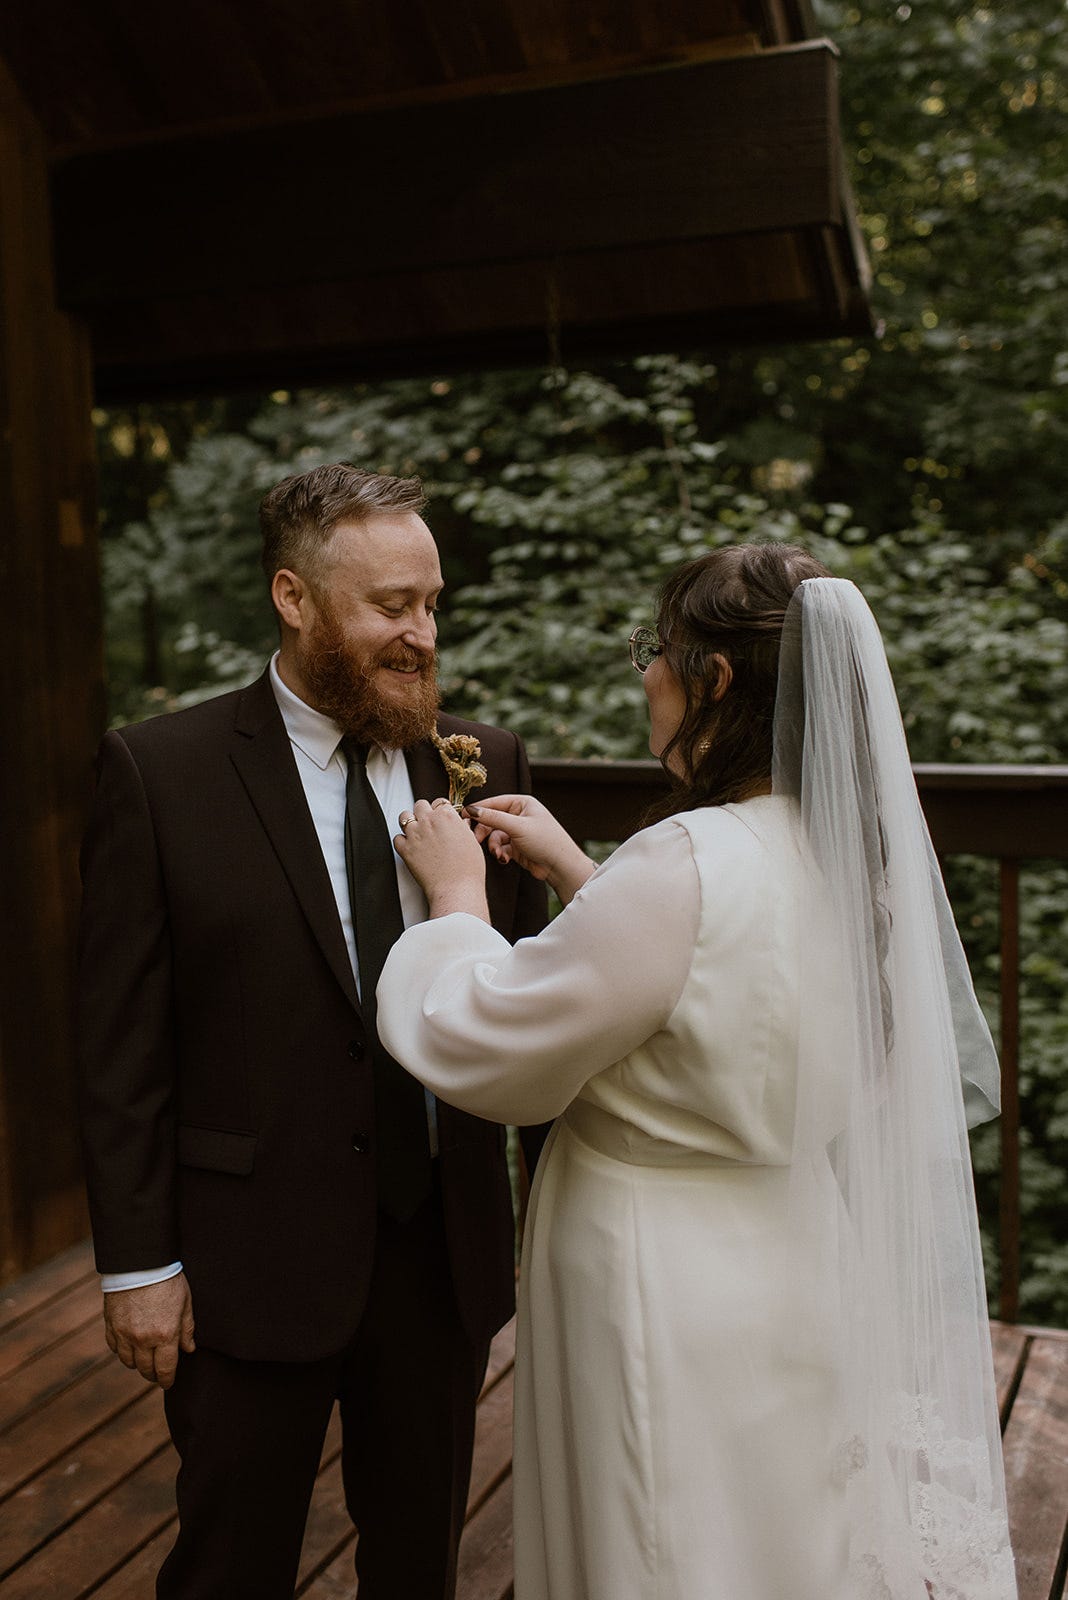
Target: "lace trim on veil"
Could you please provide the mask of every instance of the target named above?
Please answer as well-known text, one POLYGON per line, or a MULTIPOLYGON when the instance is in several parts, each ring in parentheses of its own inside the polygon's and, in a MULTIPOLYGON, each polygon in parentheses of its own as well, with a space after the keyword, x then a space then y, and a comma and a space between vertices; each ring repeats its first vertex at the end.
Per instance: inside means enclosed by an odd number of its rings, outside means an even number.
POLYGON ((935 1396, 897 1393, 878 1472, 866 1442, 857 1434, 841 1444, 836 1454, 837 1475, 845 1488, 851 1532, 850 1575, 856 1600, 915 1600, 918 1573, 931 1600, 1002 1600, 1016 1588, 1007 1517, 998 1504, 986 1436, 967 1439, 946 1435, 935 1396), (887 1474, 907 1479, 908 1513, 891 1527, 887 1518, 887 1474))

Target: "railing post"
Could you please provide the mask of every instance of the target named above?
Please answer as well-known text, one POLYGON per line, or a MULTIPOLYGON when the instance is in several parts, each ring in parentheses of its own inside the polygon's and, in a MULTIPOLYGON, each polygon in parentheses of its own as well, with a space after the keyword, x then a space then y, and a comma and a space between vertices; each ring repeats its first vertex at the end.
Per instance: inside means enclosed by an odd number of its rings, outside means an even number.
POLYGON ((1020 1250, 1019 991, 1019 865, 1016 860, 1000 860, 1000 960, 1001 1076, 1002 1082, 1000 1140, 1001 1159, 999 1199, 1000 1263, 999 1315, 1003 1322, 1016 1322, 1019 1310, 1020 1250))

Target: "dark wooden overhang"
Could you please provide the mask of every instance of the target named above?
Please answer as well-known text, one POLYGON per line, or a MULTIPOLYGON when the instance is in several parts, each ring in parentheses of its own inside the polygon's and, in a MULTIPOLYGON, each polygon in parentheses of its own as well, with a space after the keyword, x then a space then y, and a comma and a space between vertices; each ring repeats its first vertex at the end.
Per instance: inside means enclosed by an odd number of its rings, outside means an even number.
POLYGON ((59 305, 89 324, 98 396, 142 396, 174 390, 581 357, 616 351, 870 332, 866 271, 842 168, 834 47, 814 34, 807 4, 784 0, 454 0, 439 5, 367 0, 209 0, 177 7, 112 0, 16 0, 0 13, 0 50, 49 140, 59 305))

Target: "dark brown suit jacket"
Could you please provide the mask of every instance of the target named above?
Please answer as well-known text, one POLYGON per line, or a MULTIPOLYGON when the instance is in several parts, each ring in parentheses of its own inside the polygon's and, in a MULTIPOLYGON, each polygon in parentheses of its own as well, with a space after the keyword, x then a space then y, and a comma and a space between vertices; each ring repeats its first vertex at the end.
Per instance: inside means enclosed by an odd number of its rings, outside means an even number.
MULTIPOLYGON (((98 782, 82 857, 84 893, 80 956, 80 1042, 84 1138, 97 1264, 101 1271, 136 1270, 182 1259, 191 1285, 199 1342, 247 1360, 311 1360, 343 1348, 357 1328, 369 1285, 376 1224, 374 1113, 371 1070, 353 977, 332 888, 281 716, 266 673, 248 689, 105 736, 98 759, 98 782)), ((471 1335, 486 1339, 512 1314, 514 1278, 513 1224, 502 1128, 439 1104, 440 1164, 449 1253, 460 1310, 471 1335)), ((487 888, 493 924, 511 941, 538 931, 545 921, 545 895, 526 873, 488 861, 487 888)), ((440 730, 474 732, 482 743, 489 793, 529 790, 529 772, 521 743, 505 731, 442 716, 440 730)), ((429 741, 408 753, 415 796, 432 798, 448 789, 440 759, 429 741)))

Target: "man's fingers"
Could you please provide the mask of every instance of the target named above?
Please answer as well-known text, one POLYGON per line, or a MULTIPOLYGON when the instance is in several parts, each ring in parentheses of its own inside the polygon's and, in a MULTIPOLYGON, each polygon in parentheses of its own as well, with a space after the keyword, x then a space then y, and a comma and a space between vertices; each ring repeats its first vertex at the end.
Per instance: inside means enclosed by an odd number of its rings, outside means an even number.
POLYGON ((192 1321, 190 1317, 187 1331, 183 1330, 180 1340, 167 1341, 154 1346, 142 1344, 131 1345, 120 1337, 117 1341, 116 1353, 127 1367, 135 1368, 146 1382, 157 1384, 164 1389, 169 1389, 175 1381, 181 1350, 191 1353, 194 1349, 192 1321))
POLYGON ((138 1372, 147 1382, 155 1383, 157 1379, 154 1348, 139 1345, 134 1348, 134 1363, 138 1372))
POLYGON ((108 1346, 112 1353, 118 1353, 118 1342, 115 1334, 109 1324, 105 1321, 105 1339, 108 1346))
POLYGON ((179 1356, 179 1348, 177 1343, 168 1343, 156 1347, 154 1354, 154 1370, 155 1380, 162 1389, 170 1389, 175 1379, 179 1356))
POLYGON ((135 1355, 134 1348, 130 1342, 121 1335, 115 1335, 114 1352, 124 1365, 131 1368, 135 1367, 135 1355))
POLYGON ((191 1305, 183 1317, 180 1333, 179 1343, 181 1351, 192 1354, 196 1349, 194 1337, 195 1325, 191 1305))

